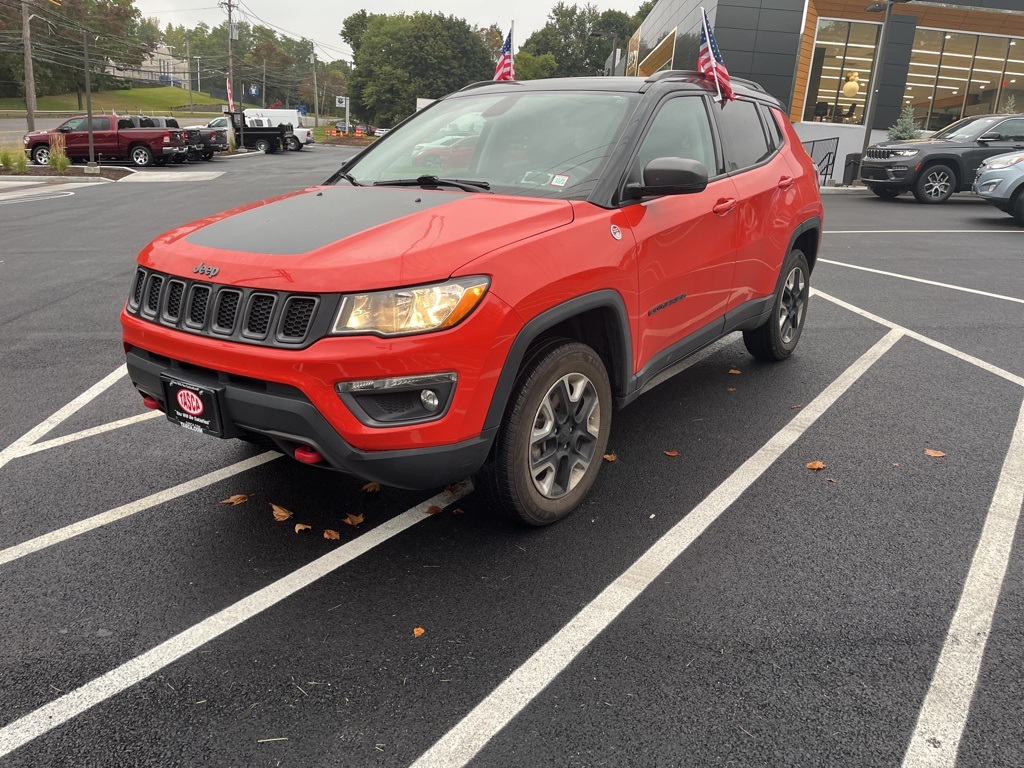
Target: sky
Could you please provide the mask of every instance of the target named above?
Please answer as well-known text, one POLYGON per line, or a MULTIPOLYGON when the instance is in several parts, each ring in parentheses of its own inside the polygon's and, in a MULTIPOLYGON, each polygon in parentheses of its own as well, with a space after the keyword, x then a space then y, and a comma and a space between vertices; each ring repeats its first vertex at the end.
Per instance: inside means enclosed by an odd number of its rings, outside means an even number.
MULTIPOLYGON (((304 37, 320 44, 316 54, 325 61, 340 58, 351 60, 351 51, 339 35, 344 18, 362 9, 377 13, 439 12, 465 19, 470 25, 484 27, 496 23, 506 35, 511 25, 515 24, 513 41, 515 50, 534 32, 545 25, 548 13, 558 0, 515 0, 507 5, 473 0, 443 0, 437 3, 426 3, 409 0, 300 0, 284 3, 279 0, 242 0, 239 4, 240 19, 270 27, 296 38, 304 37)), ((145 17, 157 17, 162 29, 167 23, 191 27, 202 21, 213 27, 226 20, 226 11, 218 6, 214 0, 135 0, 135 4, 145 17)), ((570 4, 591 2, 600 12, 616 8, 632 15, 640 5, 642 0, 624 0, 608 2, 604 0, 565 0, 570 4)))

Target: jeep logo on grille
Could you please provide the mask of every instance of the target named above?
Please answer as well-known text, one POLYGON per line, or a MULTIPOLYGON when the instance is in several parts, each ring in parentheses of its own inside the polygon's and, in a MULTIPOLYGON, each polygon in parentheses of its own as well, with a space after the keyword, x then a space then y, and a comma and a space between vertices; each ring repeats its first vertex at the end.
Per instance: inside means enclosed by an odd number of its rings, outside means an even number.
POLYGON ((193 269, 193 273, 205 275, 209 277, 215 277, 219 272, 219 268, 205 265, 205 263, 201 263, 193 269))

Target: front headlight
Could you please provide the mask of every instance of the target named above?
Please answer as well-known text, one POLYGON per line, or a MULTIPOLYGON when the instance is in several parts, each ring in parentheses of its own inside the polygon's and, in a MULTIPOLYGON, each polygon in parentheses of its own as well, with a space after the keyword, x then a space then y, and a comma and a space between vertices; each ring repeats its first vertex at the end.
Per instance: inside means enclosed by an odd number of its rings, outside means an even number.
POLYGON ((919 150, 913 149, 904 149, 900 150, 890 150, 892 156, 909 157, 913 156, 919 153, 919 150))
POLYGON ((985 170, 995 170, 1004 169, 1017 164, 1024 162, 1024 154, 1018 154, 1016 155, 1009 155, 1004 157, 986 161, 984 165, 985 170))
POLYGON ((373 333, 384 335, 410 334, 451 328, 467 316, 481 301, 489 286, 489 278, 478 276, 458 279, 439 284, 351 295, 344 297, 332 329, 333 334, 373 333))

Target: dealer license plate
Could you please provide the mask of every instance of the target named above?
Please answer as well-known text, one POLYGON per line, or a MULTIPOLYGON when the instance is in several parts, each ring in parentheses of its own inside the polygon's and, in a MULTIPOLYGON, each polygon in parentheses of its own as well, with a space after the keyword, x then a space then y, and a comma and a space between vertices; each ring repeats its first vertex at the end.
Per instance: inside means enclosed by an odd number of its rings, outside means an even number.
POLYGON ((219 437, 223 436, 220 401, 221 388, 203 386, 181 380, 165 374, 161 376, 167 406, 166 413, 168 420, 188 430, 219 437))

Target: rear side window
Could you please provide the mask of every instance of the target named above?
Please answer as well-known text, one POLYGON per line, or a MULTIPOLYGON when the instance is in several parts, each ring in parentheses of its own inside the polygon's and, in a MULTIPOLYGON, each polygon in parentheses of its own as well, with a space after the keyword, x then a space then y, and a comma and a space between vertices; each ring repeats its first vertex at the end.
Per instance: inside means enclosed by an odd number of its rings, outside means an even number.
POLYGON ((165 119, 165 127, 177 129, 179 128, 178 122, 174 119, 165 119))
POLYGON ((1006 120, 993 128, 991 131, 999 134, 1000 140, 1007 141, 1024 141, 1024 119, 1018 118, 1014 118, 1006 120))
POLYGON ((661 107, 640 147, 634 171, 637 178, 641 178, 643 169, 651 160, 661 157, 678 157, 695 160, 704 164, 710 177, 718 173, 710 124, 704 98, 691 96, 671 99, 661 107))
POLYGON ((769 135, 776 149, 780 148, 785 145, 784 133, 778 121, 783 117, 776 110, 766 107, 761 107, 762 114, 769 129, 769 135))
POLYGON ((726 164, 726 170, 730 172, 738 171, 755 166, 767 159, 773 152, 767 141, 756 103, 740 100, 731 100, 720 108, 715 110, 718 123, 723 139, 726 164))

